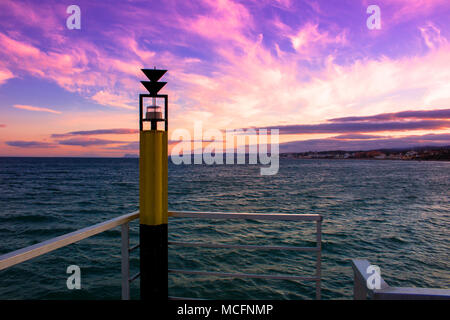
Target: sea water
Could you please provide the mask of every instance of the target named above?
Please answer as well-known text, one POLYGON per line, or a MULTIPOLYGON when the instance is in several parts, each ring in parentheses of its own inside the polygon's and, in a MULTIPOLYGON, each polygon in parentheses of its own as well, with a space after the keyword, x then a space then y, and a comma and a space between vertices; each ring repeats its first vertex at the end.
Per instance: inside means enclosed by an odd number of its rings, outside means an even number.
MULTIPOLYGON (((275 176, 261 176, 257 165, 175 165, 169 162, 169 206, 170 210, 234 212, 314 213, 324 215, 322 241, 322 299, 348 299, 352 297, 353 276, 350 262, 352 258, 364 258, 380 267, 383 278, 393 286, 450 288, 450 162, 436 162, 347 160, 312 160, 280 159, 280 170, 275 176)), ((137 210, 139 201, 138 159, 74 158, 0 158, 0 255, 18 249, 137 210)), ((116 228, 4 270, 0 272, 0 299, 121 299, 120 228, 116 228), (66 283, 69 276, 66 271, 70 265, 79 265, 81 273, 81 290, 68 290, 66 283)), ((169 218, 169 240, 230 244, 315 246, 315 227, 313 223, 283 221, 209 220, 169 218)), ((314 275, 315 256, 312 252, 265 251, 179 247, 171 246, 169 250, 169 268, 240 273, 314 275)), ((215 299, 314 299, 314 282, 250 279, 237 279, 192 275, 169 274, 169 294, 175 296, 215 299)), ((131 275, 139 271, 139 250, 130 256, 131 275)), ((130 224, 131 246, 138 242, 138 220, 130 224)), ((139 299, 139 279, 131 284, 132 299, 139 299)))

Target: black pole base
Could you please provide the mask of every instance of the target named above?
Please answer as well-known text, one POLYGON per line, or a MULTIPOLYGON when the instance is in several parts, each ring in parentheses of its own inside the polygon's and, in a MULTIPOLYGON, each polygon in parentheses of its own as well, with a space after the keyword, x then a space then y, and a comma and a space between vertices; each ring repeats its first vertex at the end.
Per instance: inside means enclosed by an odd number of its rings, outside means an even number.
POLYGON ((152 226, 140 224, 140 294, 141 300, 168 300, 168 225, 166 224, 152 226))

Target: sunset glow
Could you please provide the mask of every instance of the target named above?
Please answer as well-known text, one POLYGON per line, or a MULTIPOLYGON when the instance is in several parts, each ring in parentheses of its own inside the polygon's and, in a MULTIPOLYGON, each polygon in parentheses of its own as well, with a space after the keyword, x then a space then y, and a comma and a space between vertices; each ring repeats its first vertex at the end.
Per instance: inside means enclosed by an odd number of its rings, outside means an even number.
POLYGON ((340 149, 359 150, 377 148, 428 145, 450 145, 450 28, 448 22, 450 2, 437 0, 317 1, 239 1, 223 0, 142 2, 110 1, 76 1, 81 10, 81 30, 69 30, 66 25, 68 2, 52 1, 32 2, 5 0, 0 2, 0 156, 108 156, 117 157, 138 153, 138 94, 146 91, 139 81, 146 78, 139 69, 156 67, 169 70, 163 79, 169 83, 160 91, 169 94, 169 136, 177 127, 192 130, 195 121, 201 121, 204 129, 272 128, 280 130, 280 151, 307 151, 340 149), (368 30, 366 7, 376 3, 381 9, 381 30, 368 30))

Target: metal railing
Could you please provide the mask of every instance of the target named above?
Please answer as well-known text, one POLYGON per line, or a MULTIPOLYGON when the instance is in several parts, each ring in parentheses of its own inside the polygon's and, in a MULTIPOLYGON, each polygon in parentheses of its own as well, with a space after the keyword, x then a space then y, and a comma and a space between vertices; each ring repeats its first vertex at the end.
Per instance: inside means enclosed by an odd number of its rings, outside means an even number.
POLYGON ((321 230, 322 216, 318 214, 292 214, 270 213, 234 213, 212 212, 169 212, 169 216, 174 217, 208 219, 235 219, 258 220, 276 220, 299 221, 305 221, 316 222, 316 247, 280 246, 239 245, 184 242, 169 241, 169 245, 196 247, 219 248, 242 249, 267 250, 287 250, 309 252, 316 252, 315 276, 304 276, 261 274, 233 273, 216 272, 176 269, 169 269, 169 273, 176 273, 194 275, 202 275, 218 277, 247 278, 272 279, 283 280, 306 281, 315 281, 316 285, 316 299, 321 299, 321 230))
POLYGON ((446 289, 424 288, 402 287, 390 287, 380 275, 380 284, 379 289, 369 289, 367 285, 368 278, 373 274, 372 272, 368 273, 368 268, 370 264, 368 260, 352 259, 352 266, 354 274, 354 300, 361 300, 371 299, 380 300, 443 300, 441 299, 450 300, 450 290, 446 289))
MULTIPOLYGON (((17 264, 47 253, 103 232, 125 224, 139 217, 139 211, 120 216, 76 231, 69 233, 20 249, 0 256, 0 270, 2 270, 17 264)), ((122 227, 122 238, 124 236, 122 227)))
POLYGON ((139 247, 139 245, 129 248, 129 222, 139 218, 139 211, 135 211, 85 228, 69 233, 20 249, 10 252, 0 256, 0 271, 15 265, 50 252, 63 247, 117 227, 121 225, 121 266, 122 300, 129 300, 130 296, 130 283, 138 277, 139 273, 130 278, 129 273, 129 253, 139 247))
MULTIPOLYGON (((207 212, 169 211, 169 217, 212 219, 233 219, 266 220, 311 221, 316 222, 316 247, 278 246, 238 245, 184 242, 169 241, 169 245, 197 247, 266 250, 287 250, 309 252, 316 252, 315 276, 270 275, 235 273, 212 272, 189 270, 169 269, 168 272, 196 275, 203 275, 224 277, 290 280, 316 281, 316 299, 320 299, 321 295, 321 230, 322 216, 315 214, 289 214, 267 213, 219 213, 207 212)), ((130 283, 139 277, 139 272, 130 278, 129 253, 139 248, 139 244, 129 248, 129 223, 139 217, 139 211, 124 215, 57 237, 0 256, 0 270, 2 270, 55 250, 114 228, 121 225, 121 272, 122 300, 130 300, 130 283)))

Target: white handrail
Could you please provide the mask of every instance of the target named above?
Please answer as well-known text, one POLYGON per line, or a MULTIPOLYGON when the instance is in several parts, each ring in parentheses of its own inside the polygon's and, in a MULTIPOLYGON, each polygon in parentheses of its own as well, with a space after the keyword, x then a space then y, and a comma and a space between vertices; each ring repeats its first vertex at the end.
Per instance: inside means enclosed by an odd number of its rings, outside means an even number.
POLYGON ((49 240, 7 253, 0 256, 0 270, 2 270, 17 264, 31 259, 57 249, 79 241, 129 222, 139 217, 139 211, 120 216, 76 231, 53 238, 49 240))

